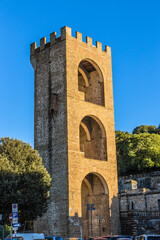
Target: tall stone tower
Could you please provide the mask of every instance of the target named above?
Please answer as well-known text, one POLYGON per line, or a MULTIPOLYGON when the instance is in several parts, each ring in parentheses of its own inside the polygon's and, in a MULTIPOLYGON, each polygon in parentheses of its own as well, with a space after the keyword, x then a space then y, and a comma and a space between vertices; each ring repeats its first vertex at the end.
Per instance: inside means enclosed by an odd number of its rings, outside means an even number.
POLYGON ((103 52, 101 42, 96 42, 96 46, 92 46, 92 39, 87 37, 85 42, 82 41, 82 34, 76 31, 76 37, 71 37, 71 30, 68 26, 61 28, 61 36, 57 38, 55 32, 50 35, 50 42, 46 43, 46 38, 40 39, 40 47, 36 48, 36 43, 31 44, 31 62, 35 72, 35 106, 34 133, 35 147, 39 152, 47 169, 50 173, 53 180, 49 208, 46 214, 34 223, 35 231, 42 231, 49 235, 60 236, 68 238, 79 238, 83 236, 83 239, 93 236, 112 234, 117 234, 119 226, 119 211, 117 193, 118 193, 117 176, 117 168, 115 142, 114 115, 112 82, 111 51, 110 47, 106 46, 103 52), (87 209, 87 204, 94 204, 95 210, 92 211, 92 225, 91 222, 91 211, 87 209))

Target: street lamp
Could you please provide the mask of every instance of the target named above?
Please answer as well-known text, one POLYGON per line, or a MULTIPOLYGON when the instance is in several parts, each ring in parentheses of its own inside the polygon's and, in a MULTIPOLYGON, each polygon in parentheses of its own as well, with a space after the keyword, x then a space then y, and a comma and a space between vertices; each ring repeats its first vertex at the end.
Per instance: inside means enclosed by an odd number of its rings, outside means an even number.
POLYGON ((103 217, 99 216, 99 235, 101 238, 101 222, 102 218, 103 217))
POLYGON ((94 204, 87 204, 87 211, 88 209, 91 213, 91 237, 93 237, 93 232, 92 219, 92 211, 95 210, 94 204))

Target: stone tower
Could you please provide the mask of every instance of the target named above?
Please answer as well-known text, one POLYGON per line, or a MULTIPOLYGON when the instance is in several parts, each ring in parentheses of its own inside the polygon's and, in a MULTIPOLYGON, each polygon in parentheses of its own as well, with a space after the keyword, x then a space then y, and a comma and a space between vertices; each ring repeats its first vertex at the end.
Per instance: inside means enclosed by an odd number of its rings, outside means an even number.
POLYGON ((61 29, 61 36, 57 38, 55 32, 50 35, 50 42, 46 43, 46 38, 40 39, 40 47, 36 48, 36 43, 31 44, 31 62, 35 72, 35 104, 34 135, 35 147, 39 152, 43 160, 45 166, 52 176, 53 182, 51 193, 49 208, 46 214, 35 222, 34 227, 36 232, 41 231, 49 235, 60 236, 68 238, 79 238, 83 236, 83 239, 93 236, 105 235, 118 233, 119 223, 119 211, 117 193, 118 193, 117 174, 117 168, 115 142, 114 115, 112 82, 111 51, 110 47, 106 46, 103 52, 101 42, 96 42, 96 46, 92 46, 92 39, 86 36, 86 42, 82 42, 82 34, 76 31, 76 37, 71 37, 71 30, 68 26, 61 29), (91 227, 91 211, 87 210, 87 204, 94 204, 95 209, 92 213, 92 230, 91 227))

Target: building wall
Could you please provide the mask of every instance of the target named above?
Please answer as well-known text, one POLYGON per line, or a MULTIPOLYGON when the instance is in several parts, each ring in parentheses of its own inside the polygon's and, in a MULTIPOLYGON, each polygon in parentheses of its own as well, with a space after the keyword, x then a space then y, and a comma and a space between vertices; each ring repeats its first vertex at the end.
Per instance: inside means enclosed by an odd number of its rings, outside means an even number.
POLYGON ((118 203, 112 201, 113 197, 117 197, 117 168, 115 146, 114 120, 113 101, 112 79, 111 58, 111 52, 109 47, 107 52, 103 52, 101 46, 98 48, 92 47, 91 39, 87 39, 87 44, 82 42, 81 38, 75 38, 68 36, 66 48, 67 48, 67 98, 68 128, 68 146, 69 180, 69 215, 74 216, 77 212, 79 217, 82 217, 81 202, 81 188, 82 182, 86 175, 93 172, 100 174, 104 179, 108 186, 109 192, 109 204, 112 205, 111 224, 111 228, 114 233, 118 233, 118 203), (83 152, 80 151, 79 136, 79 127, 81 120, 86 116, 93 116, 100 120, 106 131, 107 143, 106 147, 107 151, 107 161, 101 161, 90 158, 85 158, 83 152), (80 63, 84 59, 88 59, 97 64, 102 73, 104 81, 104 85, 105 107, 85 101, 84 93, 78 91, 78 74, 77 69, 80 63))
POLYGON ((142 188, 157 189, 158 185, 160 185, 160 171, 156 171, 152 172, 137 174, 132 174, 129 176, 127 176, 119 177, 118 182, 119 191, 125 190, 124 189, 124 182, 128 179, 132 179, 136 180, 138 184, 138 188, 142 188))
POLYGON ((45 45, 45 39, 42 39, 40 48, 36 49, 33 55, 31 51, 31 61, 35 71, 35 90, 34 135, 34 141, 35 147, 39 152, 44 164, 51 175, 53 184, 50 194, 50 202, 48 210, 46 214, 35 222, 34 228, 37 233, 42 231, 46 234, 53 235, 51 234, 67 236, 68 210, 68 178, 67 145, 67 134, 66 95, 66 49, 64 41, 57 41, 56 48, 51 43, 50 47, 45 45), (57 94, 57 105, 58 111, 52 112, 51 109, 51 98, 52 94, 57 94))
POLYGON ((120 204, 120 211, 126 211, 130 210, 141 211, 159 211, 158 200, 160 200, 160 190, 146 190, 148 191, 142 190, 143 191, 139 190, 135 191, 130 191, 123 193, 121 191, 120 196, 121 199, 120 204), (134 204, 131 204, 132 203, 134 204))
MULTIPOLYGON (((139 184, 143 182, 144 187, 146 182, 148 184, 148 180, 146 181, 146 179, 150 178, 149 182, 150 182, 151 189, 147 188, 139 188, 135 189, 127 190, 123 190, 119 192, 120 204, 120 212, 121 226, 121 230, 122 234, 140 235, 145 233, 156 234, 160 234, 160 191, 158 183, 159 183, 159 177, 158 179, 159 173, 157 172, 155 173, 143 174, 141 180, 139 176, 134 175, 134 180, 138 179, 139 184)), ((124 189, 125 189, 125 181, 131 178, 131 176, 126 176, 124 182, 124 178, 119 178, 119 182, 123 180, 123 185, 119 186, 124 189)))

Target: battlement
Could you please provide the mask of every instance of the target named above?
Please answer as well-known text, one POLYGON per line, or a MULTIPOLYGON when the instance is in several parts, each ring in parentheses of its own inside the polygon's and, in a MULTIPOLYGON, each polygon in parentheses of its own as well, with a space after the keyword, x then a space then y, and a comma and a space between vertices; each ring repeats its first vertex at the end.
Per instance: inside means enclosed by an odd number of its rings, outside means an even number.
MULTIPOLYGON (((56 32, 51 33, 50 36, 50 42, 46 43, 46 37, 41 38, 40 41, 40 47, 37 48, 36 42, 32 43, 30 46, 30 54, 31 56, 35 54, 35 53, 45 49, 46 48, 50 47, 50 46, 54 45, 59 42, 62 41, 68 37, 68 36, 73 37, 72 34, 72 29, 66 26, 62 28, 61 29, 61 34, 58 38, 56 32)), ((86 42, 85 42, 88 46, 96 48, 101 51, 109 53, 111 53, 111 49, 110 47, 105 45, 105 49, 103 51, 102 48, 102 43, 98 41, 96 41, 96 45, 95 47, 92 43, 92 38, 91 38, 87 36, 86 38, 86 42)), ((78 42, 79 41, 83 42, 82 39, 82 33, 76 31, 76 33, 75 40, 76 38, 78 42)))

